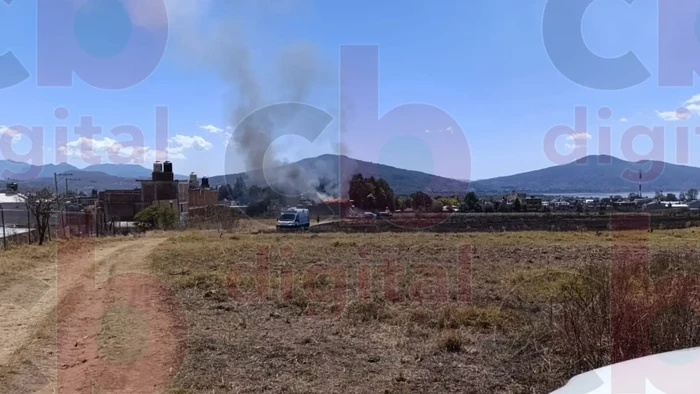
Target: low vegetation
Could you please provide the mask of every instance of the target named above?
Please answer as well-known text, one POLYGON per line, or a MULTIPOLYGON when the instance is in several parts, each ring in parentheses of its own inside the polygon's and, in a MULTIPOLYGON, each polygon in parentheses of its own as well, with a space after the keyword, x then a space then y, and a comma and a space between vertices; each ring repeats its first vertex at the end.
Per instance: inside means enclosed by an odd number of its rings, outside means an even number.
POLYGON ((178 223, 178 213, 169 206, 157 204, 158 205, 152 205, 145 208, 140 211, 135 215, 134 220, 139 228, 148 229, 154 229, 165 230, 173 228, 178 223))
POLYGON ((573 375, 614 362, 656 352, 700 345, 700 318, 695 314, 698 286, 694 279, 700 259, 700 232, 689 229, 615 234, 534 232, 449 234, 386 233, 374 234, 228 234, 200 231, 182 233, 161 244, 154 257, 153 267, 175 290, 189 322, 189 343, 183 364, 170 389, 174 392, 276 392, 283 386, 290 392, 376 392, 545 393, 563 385, 573 375))

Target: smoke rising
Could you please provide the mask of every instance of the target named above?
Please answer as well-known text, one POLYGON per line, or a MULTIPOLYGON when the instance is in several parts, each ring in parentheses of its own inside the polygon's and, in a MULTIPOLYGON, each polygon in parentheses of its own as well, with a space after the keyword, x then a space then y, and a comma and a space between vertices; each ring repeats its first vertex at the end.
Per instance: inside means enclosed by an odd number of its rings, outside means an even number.
MULTIPOLYGON (((279 146, 273 146, 274 140, 285 134, 309 135, 309 130, 323 130, 330 121, 328 113, 319 114, 320 110, 297 104, 307 101, 314 90, 329 83, 329 69, 322 61, 314 44, 307 42, 299 42, 288 46, 272 57, 277 59, 274 75, 261 75, 260 70, 254 69, 252 55, 264 53, 264 48, 255 48, 248 35, 264 32, 265 21, 270 12, 278 13, 275 2, 268 0, 261 3, 242 2, 216 3, 212 0, 169 0, 168 5, 171 36, 178 47, 183 61, 195 69, 212 69, 230 89, 230 96, 226 101, 229 125, 233 128, 232 139, 233 144, 229 144, 227 155, 237 154, 243 161, 247 171, 262 172, 264 179, 252 179, 255 183, 268 185, 283 195, 296 196, 306 192, 313 192, 319 187, 321 178, 335 180, 327 184, 326 194, 338 194, 338 173, 324 165, 319 168, 303 168, 297 165, 285 163, 280 157, 279 146), (217 19, 211 22, 213 5, 224 7, 226 12, 216 11, 217 19), (263 89, 261 81, 273 81, 274 88, 267 91, 263 89), (253 4, 253 10, 243 7, 253 4), (245 13, 255 12, 255 18, 245 13), (258 26, 253 21, 261 21, 258 26)), ((281 3, 287 8, 292 4, 289 0, 281 3)), ((234 172, 226 167, 226 173, 234 172)))

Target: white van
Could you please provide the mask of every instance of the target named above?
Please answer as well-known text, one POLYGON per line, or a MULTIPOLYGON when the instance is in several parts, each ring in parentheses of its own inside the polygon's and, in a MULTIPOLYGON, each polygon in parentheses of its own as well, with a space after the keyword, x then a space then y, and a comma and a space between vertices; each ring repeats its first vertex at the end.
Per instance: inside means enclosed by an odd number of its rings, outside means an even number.
POLYGON ((290 208, 282 211, 277 221, 277 229, 290 228, 308 228, 310 225, 310 219, 309 210, 307 209, 290 208))

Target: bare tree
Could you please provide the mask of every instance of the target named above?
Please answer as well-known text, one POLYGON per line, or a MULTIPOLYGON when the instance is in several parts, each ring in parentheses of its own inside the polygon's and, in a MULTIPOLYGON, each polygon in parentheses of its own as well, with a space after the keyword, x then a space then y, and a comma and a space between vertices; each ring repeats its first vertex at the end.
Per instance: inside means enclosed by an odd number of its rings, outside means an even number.
POLYGON ((56 213, 61 205, 62 198, 53 194, 49 189, 45 188, 38 191, 27 192, 25 195, 21 196, 26 206, 26 208, 32 217, 35 223, 35 228, 37 232, 39 245, 43 244, 46 238, 47 231, 49 230, 51 217, 56 213))

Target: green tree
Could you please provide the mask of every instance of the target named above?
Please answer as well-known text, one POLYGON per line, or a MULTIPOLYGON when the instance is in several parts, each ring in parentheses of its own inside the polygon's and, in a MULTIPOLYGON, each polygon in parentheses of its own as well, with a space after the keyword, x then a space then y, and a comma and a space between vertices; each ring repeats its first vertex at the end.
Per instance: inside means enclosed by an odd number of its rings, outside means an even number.
POLYGON ((513 204, 513 210, 516 212, 521 212, 522 208, 522 204, 520 200, 520 198, 516 198, 513 204))
POLYGON ((368 188, 364 178, 362 174, 358 173, 353 175, 350 181, 348 194, 350 199, 354 201, 354 205, 361 208, 365 208, 366 201, 367 195, 371 192, 368 188))
POLYGON ((690 188, 686 193, 687 198, 690 200, 696 200, 698 197, 698 190, 693 188, 690 188))
POLYGON ((397 208, 397 202, 393 191, 386 180, 382 178, 376 178, 373 176, 365 179, 361 173, 357 173, 351 177, 348 194, 350 199, 354 201, 354 205, 363 209, 374 210, 384 210, 386 209, 393 210, 397 208))
POLYGON ((412 203, 412 207, 417 210, 427 210, 431 208, 432 204, 432 198, 428 195, 421 191, 419 191, 412 194, 411 197, 412 203))
POLYGON ((166 205, 152 205, 143 209, 135 215, 134 220, 139 227, 150 229, 158 229, 165 230, 173 228, 177 222, 178 218, 178 213, 170 207, 166 205))
POLYGON ((228 200, 232 200, 232 194, 233 194, 231 185, 229 184, 220 185, 218 189, 218 199, 219 201, 228 200))
POLYGON ((677 196, 673 193, 667 193, 666 197, 665 198, 666 201, 678 201, 678 200, 677 196))
POLYGON ((470 192, 465 195, 464 200, 464 210, 467 212, 476 212, 480 211, 479 207, 480 209, 479 199, 475 192, 470 192))
POLYGON ((377 208, 381 210, 387 209, 394 210, 395 206, 394 202, 395 200, 393 191, 386 180, 381 178, 375 180, 375 193, 377 197, 377 208))
POLYGON ((460 202, 458 198, 454 197, 449 197, 445 198, 441 198, 439 199, 444 205, 449 206, 459 206, 460 204, 460 202))
POLYGON ((245 181, 242 176, 238 176, 231 191, 231 195, 230 199, 237 201, 242 202, 246 200, 247 188, 245 181))
POLYGON ((430 210, 431 212, 438 213, 443 212, 443 207, 444 207, 443 203, 439 200, 433 200, 431 205, 430 210))

